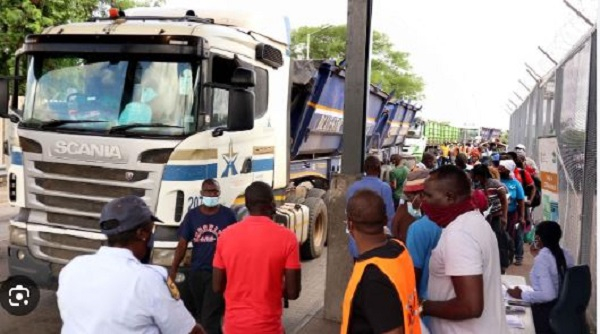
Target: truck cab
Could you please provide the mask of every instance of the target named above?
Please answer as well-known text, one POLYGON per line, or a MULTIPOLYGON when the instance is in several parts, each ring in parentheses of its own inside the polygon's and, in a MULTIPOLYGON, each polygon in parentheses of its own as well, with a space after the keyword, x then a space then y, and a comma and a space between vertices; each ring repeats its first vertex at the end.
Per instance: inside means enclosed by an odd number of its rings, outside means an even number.
MULTIPOLYGON (((125 15, 46 28, 41 34, 28 36, 17 55, 16 80, 12 82, 12 96, 18 96, 18 83, 27 84, 23 108, 15 102, 7 109, 7 80, 0 82, 0 114, 16 123, 16 139, 10 142, 11 163, 8 172, 10 203, 21 210, 10 222, 9 268, 11 275, 23 274, 33 278, 41 287, 56 288, 59 270, 75 256, 95 252, 106 240, 99 230, 98 219, 102 206, 114 198, 129 195, 140 196, 164 223, 156 227, 152 264, 169 266, 177 240, 177 228, 187 212, 199 205, 201 182, 209 178, 218 179, 222 188, 221 203, 232 207, 243 217, 243 191, 253 180, 271 184, 281 204, 288 181, 289 151, 288 113, 290 60, 288 55, 289 27, 285 19, 185 9, 139 8, 125 11, 125 15)), ((305 242, 307 232, 300 232, 299 243, 305 242)), ((283 220, 293 230, 298 227, 289 225, 291 217, 283 220)))

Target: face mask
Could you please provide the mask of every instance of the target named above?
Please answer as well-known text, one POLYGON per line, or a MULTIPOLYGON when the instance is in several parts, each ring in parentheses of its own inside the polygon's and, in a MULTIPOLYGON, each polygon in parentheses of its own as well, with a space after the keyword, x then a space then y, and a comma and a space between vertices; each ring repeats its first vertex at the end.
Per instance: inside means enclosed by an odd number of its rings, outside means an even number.
POLYGON ((349 251, 351 255, 354 259, 357 259, 359 256, 358 246, 357 248, 356 242, 352 235, 352 234, 349 229, 348 223, 346 223, 346 235, 347 233, 349 239, 348 246, 349 251))
POLYGON ((443 228, 447 226, 459 216, 467 212, 471 211, 475 209, 475 205, 473 203, 471 198, 468 198, 463 201, 459 203, 456 203, 450 206, 445 206, 433 205, 425 201, 421 205, 421 209, 426 216, 439 226, 443 228))
POLYGON ((216 207, 218 204, 219 206, 219 197, 211 197, 203 196, 202 199, 202 204, 208 207, 216 207))
POLYGON ((407 210, 410 215, 416 218, 420 218, 422 215, 420 210, 419 209, 415 209, 412 202, 408 202, 410 203, 407 203, 407 210))
POLYGON ((357 259, 359 256, 360 255, 356 243, 355 239, 353 238, 351 234, 348 234, 349 240, 349 245, 348 245, 351 256, 355 259, 357 259))

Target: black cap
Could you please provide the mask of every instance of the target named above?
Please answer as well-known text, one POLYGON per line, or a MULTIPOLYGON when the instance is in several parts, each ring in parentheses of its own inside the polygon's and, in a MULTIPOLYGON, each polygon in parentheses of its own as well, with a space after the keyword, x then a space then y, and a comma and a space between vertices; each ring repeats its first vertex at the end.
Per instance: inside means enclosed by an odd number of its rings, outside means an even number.
POLYGON ((132 230, 142 225, 151 221, 156 221, 163 222, 154 216, 144 201, 139 197, 131 195, 112 200, 103 207, 100 218, 100 228, 102 232, 108 236, 113 235, 132 230))

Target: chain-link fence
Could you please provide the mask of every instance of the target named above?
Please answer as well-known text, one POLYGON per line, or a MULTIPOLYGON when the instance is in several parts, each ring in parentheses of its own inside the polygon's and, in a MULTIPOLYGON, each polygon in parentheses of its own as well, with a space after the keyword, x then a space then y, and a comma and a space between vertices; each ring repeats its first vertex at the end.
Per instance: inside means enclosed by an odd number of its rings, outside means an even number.
MULTIPOLYGON (((542 195, 548 188, 554 197, 546 197, 542 209, 537 211, 536 218, 558 217, 563 230, 563 245, 580 263, 589 265, 592 272, 592 281, 596 282, 596 189, 597 185, 596 164, 597 157, 596 146, 597 129, 596 124, 596 30, 585 36, 557 67, 546 75, 510 117, 509 147, 513 148, 518 144, 524 144, 527 149, 527 155, 536 160, 545 160, 556 166, 554 171, 544 171, 545 167, 541 166, 542 195)), ((588 310, 591 319, 595 321, 596 309, 596 289, 594 284, 592 296, 588 310)), ((541 164, 545 161, 536 161, 541 164)))

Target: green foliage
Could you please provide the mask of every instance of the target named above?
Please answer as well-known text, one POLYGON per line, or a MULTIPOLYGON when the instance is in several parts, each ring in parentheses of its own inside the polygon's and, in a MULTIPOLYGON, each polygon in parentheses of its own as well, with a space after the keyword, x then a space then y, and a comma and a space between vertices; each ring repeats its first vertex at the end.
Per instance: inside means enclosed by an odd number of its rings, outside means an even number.
MULTIPOLYGON (((381 85, 383 90, 387 92, 395 91, 395 96, 421 99, 424 85, 422 78, 413 73, 408 58, 408 53, 395 50, 393 45, 386 34, 374 30, 373 35, 371 62, 371 82, 376 85, 381 85)), ((347 31, 345 25, 325 26, 314 27, 304 26, 292 31, 291 44, 292 58, 305 59, 307 51, 307 35, 310 34, 310 59, 333 59, 339 62, 345 58, 347 31)))
MULTIPOLYGON (((103 15, 105 10, 115 1, 105 0, 29 0, 1 0, 0 9, 0 76, 14 74, 14 53, 22 44, 26 35, 40 33, 46 27, 68 23, 85 21, 93 15, 103 15)), ((163 4, 164 0, 119 0, 114 3, 123 9, 135 6, 155 6, 163 4)))
POLYGON ((508 145, 509 130, 505 131, 502 131, 500 138, 500 142, 503 144, 508 145))

